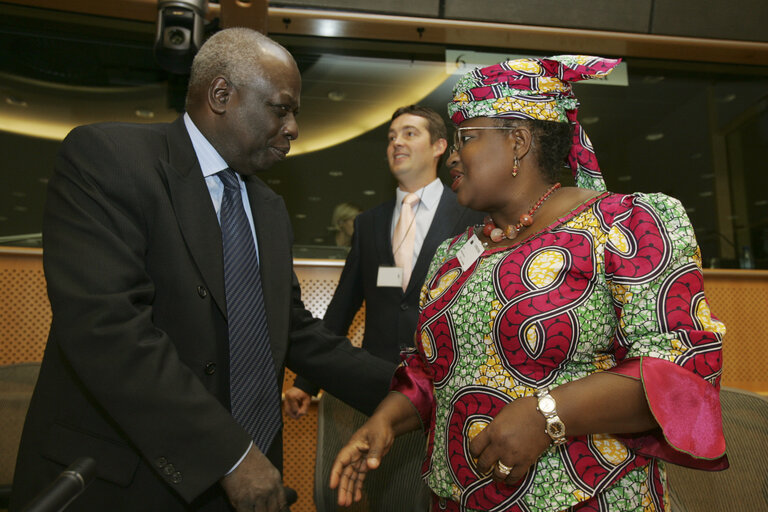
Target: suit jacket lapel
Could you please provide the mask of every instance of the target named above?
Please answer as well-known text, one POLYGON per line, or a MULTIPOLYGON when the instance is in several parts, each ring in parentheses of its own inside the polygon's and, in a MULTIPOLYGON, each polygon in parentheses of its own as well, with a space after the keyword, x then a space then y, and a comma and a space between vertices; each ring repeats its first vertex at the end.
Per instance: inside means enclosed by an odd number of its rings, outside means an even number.
POLYGON ((405 291, 406 295, 415 291, 419 291, 423 283, 420 279, 413 279, 413 276, 425 276, 438 245, 455 233, 458 228, 456 224, 460 221, 464 209, 458 204, 455 194, 443 184, 443 191, 436 211, 429 229, 423 243, 412 274, 412 278, 405 291))
POLYGON ((223 262, 221 232, 214 208, 190 139, 181 117, 170 125, 168 132, 168 161, 160 161, 159 172, 166 185, 185 243, 201 274, 207 287, 219 309, 226 315, 226 305, 224 291, 223 262))
POLYGON ((387 207, 380 210, 380 214, 375 216, 374 223, 374 230, 376 242, 376 249, 379 256, 380 265, 387 266, 395 266, 391 236, 391 228, 395 202, 393 199, 387 207))

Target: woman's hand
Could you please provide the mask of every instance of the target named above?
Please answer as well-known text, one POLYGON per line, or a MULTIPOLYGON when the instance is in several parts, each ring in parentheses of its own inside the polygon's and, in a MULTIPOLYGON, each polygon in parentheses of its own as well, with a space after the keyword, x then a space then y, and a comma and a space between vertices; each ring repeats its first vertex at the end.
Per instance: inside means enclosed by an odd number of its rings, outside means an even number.
POLYGON ((483 474, 493 471, 493 479, 511 485, 523 478, 530 468, 551 443, 551 439, 545 431, 546 423, 544 417, 537 409, 537 400, 533 397, 524 397, 516 400, 506 405, 484 430, 470 442, 470 452, 476 460, 479 471, 483 474), (497 463, 512 468, 506 476, 497 463))
POLYGON ((338 505, 347 506, 362 499, 362 485, 368 471, 376 469, 379 465, 382 457, 388 452, 392 445, 395 435, 391 423, 385 420, 383 415, 373 415, 351 438, 345 447, 340 451, 335 460, 331 471, 330 486, 332 490, 338 488, 338 505))

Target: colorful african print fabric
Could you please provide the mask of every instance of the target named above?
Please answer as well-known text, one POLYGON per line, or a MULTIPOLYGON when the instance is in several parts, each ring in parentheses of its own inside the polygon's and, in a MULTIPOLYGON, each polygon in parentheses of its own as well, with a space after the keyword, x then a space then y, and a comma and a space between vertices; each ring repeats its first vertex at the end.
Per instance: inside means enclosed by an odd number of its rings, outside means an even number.
POLYGON ((719 470, 726 467, 718 396, 724 326, 712 316, 703 293, 700 256, 692 228, 679 201, 660 194, 624 195, 605 193, 575 209, 541 232, 515 246, 488 249, 464 272, 455 256, 473 231, 443 243, 437 251, 422 291, 415 352, 405 354, 392 385, 411 400, 429 431, 428 453, 423 470, 428 484, 449 510, 537 511, 590 510, 602 512, 665 511, 665 473, 662 458, 680 464, 719 470), (469 441, 487 426, 505 404, 545 387, 553 388, 600 371, 611 371, 642 379, 652 411, 661 428, 645 435, 624 436, 604 434, 569 438, 566 444, 546 450, 520 483, 511 487, 480 474, 468 451, 469 441))
POLYGON ((511 60, 483 68, 476 68, 462 77, 453 88, 453 99, 448 105, 448 114, 457 126, 465 120, 480 117, 540 120, 574 124, 573 144, 567 160, 579 187, 600 191, 606 190, 590 139, 577 120, 578 102, 573 94, 571 82, 606 77, 621 60, 579 55, 562 55, 539 59, 531 58, 511 60))

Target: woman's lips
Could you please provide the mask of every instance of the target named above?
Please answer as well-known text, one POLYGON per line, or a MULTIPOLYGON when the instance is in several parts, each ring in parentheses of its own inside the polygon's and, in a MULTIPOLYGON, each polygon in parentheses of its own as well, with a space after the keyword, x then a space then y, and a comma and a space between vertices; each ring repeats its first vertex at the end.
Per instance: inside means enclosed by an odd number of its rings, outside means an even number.
POLYGON ((453 180, 451 183, 451 189, 455 192, 463 178, 463 173, 460 172, 454 169, 455 170, 451 170, 450 174, 453 180))

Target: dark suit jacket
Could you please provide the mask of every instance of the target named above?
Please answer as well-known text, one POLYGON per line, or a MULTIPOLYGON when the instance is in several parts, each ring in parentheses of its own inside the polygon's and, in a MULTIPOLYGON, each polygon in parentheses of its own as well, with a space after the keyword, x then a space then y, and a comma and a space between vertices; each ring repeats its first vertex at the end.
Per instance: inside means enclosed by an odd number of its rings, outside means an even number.
MULTIPOLYGON (((96 460, 98 478, 68 510, 229 510, 218 481, 244 453, 251 439, 229 414, 228 340, 220 226, 182 118, 171 124, 146 125, 104 124, 75 128, 63 143, 49 187, 44 219, 44 265, 53 320, 36 390, 31 403, 18 456, 11 509, 19 509, 76 458, 88 455, 96 460)), ((348 340, 330 333, 304 309, 291 258, 292 231, 283 200, 256 178, 248 178, 247 187, 259 244, 260 265, 274 362, 281 384, 284 366, 308 376, 357 408, 370 412, 386 393, 394 366, 352 347, 348 340), (349 387, 342 375, 360 379, 361 386, 349 387)))
MULTIPOLYGON (((323 320, 328 329, 338 334, 346 334, 354 317, 364 301, 366 305, 365 326, 363 346, 368 352, 387 361, 398 362, 401 348, 414 346, 413 339, 417 323, 419 294, 435 251, 441 242, 462 232, 469 226, 483 222, 483 214, 459 205, 455 194, 445 186, 436 212, 422 246, 408 285, 405 291, 398 287, 377 287, 378 267, 395 265, 391 240, 391 227, 395 204, 394 199, 360 214, 356 219, 351 248, 334 294, 323 320)), ((312 394, 316 394, 318 388, 307 375, 301 374, 294 384, 312 394)))

